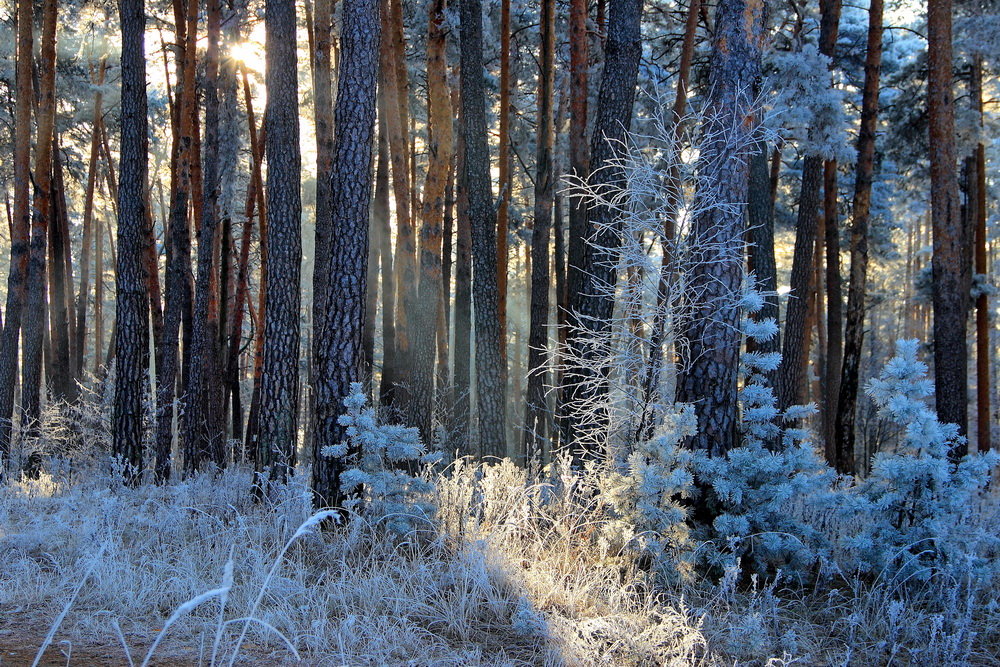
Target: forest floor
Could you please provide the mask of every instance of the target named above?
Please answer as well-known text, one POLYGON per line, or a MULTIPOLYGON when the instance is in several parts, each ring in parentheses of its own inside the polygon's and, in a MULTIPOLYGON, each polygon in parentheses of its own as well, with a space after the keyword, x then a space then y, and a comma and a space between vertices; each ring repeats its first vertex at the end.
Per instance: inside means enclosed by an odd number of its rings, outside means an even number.
POLYGON ((599 548, 597 518, 553 495, 544 507, 525 499, 537 490, 514 465, 464 466, 437 480, 435 523, 403 537, 393 536, 378 520, 358 518, 329 532, 301 528, 311 515, 307 478, 302 471, 268 503, 253 502, 248 470, 235 469, 166 486, 116 487, 105 474, 78 471, 0 487, 0 665, 31 665, 41 646, 47 645, 40 665, 140 665, 159 635, 163 636, 148 665, 700 665, 772 665, 999 664, 1000 608, 980 591, 941 593, 947 604, 929 607, 887 588, 850 580, 818 587, 789 584, 692 581, 665 589, 655 586, 634 559, 599 548))

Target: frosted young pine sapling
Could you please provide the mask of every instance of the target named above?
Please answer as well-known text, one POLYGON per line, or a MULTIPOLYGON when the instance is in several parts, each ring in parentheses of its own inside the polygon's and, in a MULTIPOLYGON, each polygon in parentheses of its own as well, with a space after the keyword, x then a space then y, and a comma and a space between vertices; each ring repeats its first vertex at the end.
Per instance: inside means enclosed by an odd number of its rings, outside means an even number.
POLYGON ((390 530, 402 534, 412 531, 418 522, 427 518, 433 513, 431 505, 419 499, 434 489, 430 482, 410 474, 404 468, 405 464, 433 463, 438 456, 427 453, 416 428, 379 424, 374 409, 370 407, 360 383, 352 383, 351 392, 344 402, 347 412, 338 419, 345 429, 351 447, 346 443, 323 448, 322 455, 334 457, 348 457, 347 466, 341 477, 343 493, 355 496, 344 504, 347 510, 360 510, 367 517, 386 521, 390 530))
MULTIPOLYGON (((818 532, 791 510, 797 499, 812 502, 824 495, 832 481, 832 471, 822 464, 808 440, 809 432, 793 425, 816 410, 814 405, 792 406, 783 412, 777 409, 777 400, 766 376, 781 362, 781 354, 751 352, 743 354, 741 362, 742 386, 740 391, 742 444, 722 457, 696 456, 693 463, 695 477, 704 494, 699 502, 705 503, 713 520, 710 526, 698 526, 695 535, 707 541, 699 554, 701 562, 711 568, 730 568, 739 562, 755 571, 766 572, 778 569, 800 574, 815 561, 821 540, 818 532)), ((778 331, 773 319, 744 317, 742 327, 744 335, 759 341, 767 340, 778 331)), ((755 290, 746 287, 740 304, 748 315, 754 315, 763 308, 764 298, 755 290)))
POLYGON ((859 488, 848 511, 858 513, 860 529, 847 543, 856 559, 854 564, 859 570, 881 572, 890 569, 902 577, 924 579, 940 569, 957 575, 976 576, 998 571, 995 557, 1000 551, 1000 540, 975 528, 975 517, 991 499, 983 497, 992 472, 998 461, 997 453, 968 454, 955 464, 949 458, 949 453, 961 440, 957 425, 942 423, 924 401, 934 393, 934 385, 927 377, 927 365, 917 359, 918 340, 899 340, 897 344, 896 356, 888 362, 879 377, 868 382, 867 392, 879 408, 880 416, 898 425, 902 430, 895 450, 876 453, 870 477, 859 488))

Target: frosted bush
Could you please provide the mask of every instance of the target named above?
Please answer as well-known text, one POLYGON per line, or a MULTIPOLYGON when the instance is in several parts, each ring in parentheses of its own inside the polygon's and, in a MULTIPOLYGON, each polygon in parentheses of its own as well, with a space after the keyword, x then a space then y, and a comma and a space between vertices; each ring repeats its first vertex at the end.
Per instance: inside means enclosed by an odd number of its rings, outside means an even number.
MULTIPOLYGON (((823 541, 819 532, 791 510, 796 502, 823 502, 833 479, 833 473, 817 456, 808 438, 809 432, 796 426, 799 421, 815 412, 815 406, 792 406, 783 412, 778 410, 776 398, 766 376, 780 364, 780 353, 748 352, 741 359, 742 386, 740 391, 742 444, 722 457, 696 456, 693 461, 694 476, 703 493, 699 501, 713 523, 697 527, 694 535, 706 541, 699 552, 701 562, 717 571, 733 567, 738 563, 760 572, 786 571, 801 574, 814 563, 823 541)), ((766 341, 777 330, 772 318, 757 320, 746 317, 743 321, 744 335, 766 341)), ((749 315, 757 314, 763 306, 763 298, 755 289, 746 288, 742 301, 749 315)))
POLYGON ((622 460, 609 465, 610 470, 595 471, 600 498, 611 518, 601 527, 605 549, 612 549, 616 546, 636 549, 649 555, 658 573, 670 579, 687 572, 685 552, 690 551, 688 512, 683 500, 691 496, 693 480, 691 472, 692 452, 679 446, 682 440, 695 434, 697 424, 692 405, 678 405, 665 419, 652 438, 639 444, 622 460))
POLYGON ((360 383, 351 383, 351 393, 343 400, 348 412, 340 417, 339 423, 346 427, 346 434, 351 447, 346 443, 324 447, 322 451, 323 456, 346 457, 346 468, 340 478, 342 492, 353 496, 345 502, 346 509, 359 511, 367 517, 385 521, 389 529, 400 534, 410 533, 433 514, 433 506, 422 500, 434 487, 425 479, 410 473, 408 468, 436 461, 434 454, 428 455, 416 429, 397 425, 380 424, 375 411, 370 405, 360 383))
POLYGON ((915 577, 924 579, 941 570, 975 576, 996 573, 1000 545, 997 536, 978 529, 977 515, 989 499, 985 497, 991 474, 999 458, 994 452, 968 454, 956 463, 949 460, 949 452, 964 442, 954 424, 941 423, 924 401, 934 392, 933 383, 927 377, 927 366, 916 357, 920 342, 913 340, 897 341, 896 356, 888 362, 879 377, 870 381, 866 391, 875 402, 882 417, 897 424, 902 429, 896 450, 876 453, 870 475, 848 499, 846 510, 858 516, 859 529, 845 541, 858 570, 880 572, 891 569, 904 578, 915 577))

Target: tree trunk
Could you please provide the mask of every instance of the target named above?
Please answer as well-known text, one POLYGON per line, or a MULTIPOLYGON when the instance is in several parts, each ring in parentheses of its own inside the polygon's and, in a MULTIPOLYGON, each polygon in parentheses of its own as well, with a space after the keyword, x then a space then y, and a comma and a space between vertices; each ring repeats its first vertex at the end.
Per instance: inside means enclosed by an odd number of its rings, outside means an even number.
POLYGON ((102 58, 98 66, 95 84, 97 88, 94 99, 94 114, 91 135, 91 141, 83 215, 80 263, 80 282, 76 305, 76 339, 74 347, 75 353, 73 361, 75 377, 83 378, 86 349, 86 336, 87 324, 86 315, 90 289, 90 274, 91 250, 93 239, 93 212, 98 173, 98 161, 100 153, 100 129, 103 100, 103 88, 106 71, 106 59, 102 58))
MULTIPOLYGON (((591 401, 608 390, 605 382, 600 389, 580 386, 580 382, 589 376, 606 373, 609 369, 597 368, 589 338, 606 331, 614 309, 613 295, 605 293, 607 286, 613 287, 617 279, 615 249, 619 241, 613 227, 614 212, 607 207, 595 206, 589 212, 584 237, 587 241, 577 276, 577 284, 570 278, 570 315, 572 328, 567 339, 573 358, 583 362, 568 373, 569 402, 591 401), (609 251, 596 251, 594 244, 609 251)), ((591 140, 589 178, 591 186, 599 189, 613 185, 620 185, 623 177, 620 169, 607 168, 614 155, 616 142, 623 139, 631 123, 641 49, 640 30, 643 0, 615 0, 611 3, 603 74, 599 93, 598 108, 591 140)), ((588 457, 598 456, 593 446, 607 426, 604 419, 585 424, 571 414, 568 420, 568 445, 588 457), (587 451, 583 451, 583 441, 588 441, 587 451)))
POLYGON ((527 464, 540 459, 543 452, 547 425, 545 389, 548 369, 548 330, 550 275, 549 250, 553 201, 553 170, 554 116, 553 99, 555 44, 555 0, 543 0, 541 8, 540 49, 541 59, 536 102, 538 109, 536 152, 536 174, 534 186, 534 222, 532 232, 532 265, 530 299, 530 321, 528 347, 528 383, 526 401, 526 422, 524 428, 524 457, 527 464))
POLYGON ((156 454, 155 470, 157 480, 163 482, 170 478, 170 460, 177 379, 180 366, 180 341, 182 325, 191 307, 191 249, 188 213, 192 189, 192 164, 198 157, 194 150, 195 82, 195 51, 197 40, 197 4, 192 0, 175 0, 174 9, 178 55, 177 64, 179 79, 175 88, 177 121, 176 148, 176 162, 172 167, 169 223, 166 236, 167 256, 166 260, 164 321, 161 338, 158 342, 156 454))
POLYGON ((379 258, 381 277, 383 361, 382 374, 379 390, 379 404, 385 408, 393 404, 393 388, 397 385, 400 371, 398 357, 395 353, 396 345, 395 325, 396 303, 396 285, 394 273, 391 230, 390 221, 389 149, 384 92, 380 93, 377 102, 379 110, 378 117, 378 160, 377 165, 373 216, 378 226, 379 258))
POLYGON ((268 213, 267 274, 280 279, 269 281, 264 324, 263 370, 260 393, 258 470, 270 470, 271 481, 284 481, 295 462, 299 387, 301 223, 300 176, 300 156, 298 122, 298 88, 296 58, 296 24, 294 0, 278 0, 268 3, 266 12, 267 50, 266 86, 268 93, 265 114, 268 170, 267 175, 266 200, 268 213))
POLYGON ((474 450, 470 438, 469 428, 471 420, 471 364, 472 296, 471 270, 472 234, 468 209, 467 189, 464 182, 465 160, 465 135, 463 119, 454 101, 453 97, 454 116, 458 119, 456 154, 456 232, 455 298, 454 329, 455 333, 454 350, 454 414, 458 443, 465 453, 470 453, 474 450))
MULTIPOLYGON (((42 9, 42 30, 39 66, 39 98, 37 110, 37 131, 34 181, 35 187, 34 210, 32 215, 26 298, 22 338, 22 393, 21 397, 22 419, 21 424, 22 434, 29 439, 37 436, 40 414, 40 398, 42 371, 42 352, 46 326, 46 300, 47 280, 46 267, 48 231, 53 224, 54 203, 53 184, 53 151, 55 140, 55 115, 56 111, 55 86, 57 0, 45 0, 42 9)), ((40 462, 35 460, 28 465, 35 468, 40 462)))
POLYGON ((218 83, 221 12, 218 0, 208 0, 207 15, 207 46, 203 84, 205 104, 204 139, 204 163, 199 193, 201 201, 201 225, 198 231, 197 276, 192 324, 190 378, 185 406, 183 435, 185 469, 189 474, 201 469, 211 462, 222 468, 226 462, 222 421, 218 341, 219 316, 217 282, 214 278, 218 222, 219 173, 218 148, 219 112, 218 83))
MULTIPOLYGON (((961 435, 967 434, 967 356, 967 315, 969 306, 970 266, 966 261, 970 238, 962 223, 956 170, 955 123, 952 58, 952 0, 934 0, 928 2, 928 88, 932 225, 933 229, 932 283, 935 397, 937 411, 941 421, 958 425, 961 435)), ((966 454, 967 444, 955 446, 952 453, 956 458, 966 454)))
POLYGON ((412 320, 419 305, 417 298, 416 238, 411 212, 410 171, 410 153, 405 134, 408 127, 408 87, 406 75, 401 9, 398 0, 383 0, 380 21, 381 31, 384 36, 380 50, 380 83, 383 91, 392 168, 391 172, 396 216, 396 252, 394 266, 397 299, 396 328, 395 366, 399 371, 396 388, 396 402, 407 403, 408 399, 401 395, 411 380, 412 352, 411 348, 412 320))
POLYGON ((126 466, 126 479, 136 484, 143 465, 143 439, 144 405, 147 388, 148 352, 148 306, 142 259, 145 226, 147 138, 146 66, 144 48, 145 16, 143 0, 121 0, 119 7, 122 28, 121 175, 119 193, 118 253, 116 271, 116 332, 115 339, 117 370, 113 416, 113 452, 126 466))
POLYGON ((491 194, 485 106, 485 73, 482 38, 482 8, 480 0, 460 0, 461 56, 460 78, 465 157, 462 177, 466 191, 468 216, 472 234, 472 251, 475 281, 473 285, 474 297, 476 353, 477 405, 479 429, 479 455, 503 457, 506 452, 504 375, 500 353, 500 339, 496 261, 496 217, 491 194))
POLYGON ((855 473, 855 425, 856 405, 860 383, 860 369, 863 346, 868 255, 868 235, 877 127, 883 27, 883 0, 872 0, 869 10, 869 22, 861 119, 859 131, 857 168, 853 205, 850 243, 851 263, 842 375, 840 383, 835 438, 834 464, 839 473, 851 474, 855 473))
POLYGON ((57 133, 53 140, 52 169, 52 205, 49 229, 50 303, 51 373, 49 387, 52 397, 58 401, 72 402, 76 400, 77 386, 72 364, 73 351, 72 344, 75 338, 75 322, 72 318, 72 286, 73 282, 69 227, 69 219, 60 143, 57 133))
POLYGON ((428 165, 424 191, 420 240, 420 256, 419 307, 412 328, 414 334, 411 415, 411 423, 417 427, 425 443, 431 442, 434 392, 437 328, 442 288, 441 277, 443 226, 445 195, 452 149, 452 125, 450 95, 447 80, 445 8, 445 0, 434 0, 429 9, 427 48, 428 126, 428 165))
POLYGON ((339 477, 345 466, 344 458, 325 456, 324 448, 345 442, 345 428, 338 420, 344 412, 344 400, 350 393, 352 382, 360 381, 363 358, 361 342, 365 313, 369 218, 372 181, 371 166, 379 56, 379 0, 344 0, 341 45, 342 49, 335 114, 335 131, 331 180, 331 212, 334 232, 329 266, 320 268, 328 272, 327 310, 322 328, 323 340, 316 340, 316 408, 313 444, 313 490, 315 505, 341 507, 344 500, 339 477))
MULTIPOLYGON (((977 428, 977 450, 986 453, 991 447, 991 421, 990 334, 991 329, 988 292, 981 291, 976 301, 977 428)), ((971 202, 975 210, 975 272, 984 277, 988 276, 987 248, 988 244, 986 205, 986 191, 985 136, 981 135, 975 150, 975 201, 971 202)), ((984 117, 983 108, 983 59, 980 54, 973 58, 970 90, 980 126, 980 132, 983 132, 984 117)))
POLYGON ((32 21, 32 3, 28 0, 17 0, 17 41, 15 75, 13 170, 14 172, 14 197, 12 221, 10 232, 10 254, 6 300, 6 320, 0 345, 0 474, 6 465, 10 455, 13 410, 18 358, 18 346, 25 295, 28 264, 30 216, 30 167, 33 40, 32 21))
POLYGON ((698 196, 702 204, 715 203, 694 217, 691 244, 707 243, 717 250, 692 266, 691 288, 699 297, 698 307, 684 333, 689 345, 688 365, 678 378, 677 401, 694 403, 698 422, 698 432, 689 445, 713 456, 720 456, 737 445, 738 404, 737 399, 738 358, 741 341, 739 308, 733 302, 739 293, 743 276, 744 211, 738 203, 746 201, 750 159, 757 120, 749 92, 759 75, 761 52, 765 37, 764 24, 765 6, 761 0, 722 0, 717 9, 705 125, 701 134, 709 139, 701 146, 701 172, 698 185, 698 196))
MULTIPOLYGON (((807 337, 811 334, 806 325, 810 288, 814 271, 814 253, 819 219, 820 190, 824 181, 824 158, 816 154, 807 154, 803 162, 792 271, 790 282, 791 290, 787 308, 782 354, 782 363, 778 373, 776 392, 780 409, 784 409, 798 402, 803 388, 802 368, 807 362, 807 337)), ((832 57, 835 50, 839 24, 840 0, 825 0, 821 4, 820 49, 823 54, 832 57)))
MULTIPOLYGON (((332 220, 330 216, 330 182, 329 178, 333 144, 333 106, 331 72, 331 33, 333 5, 332 0, 316 0, 312 32, 312 80, 314 100, 314 118, 317 148, 316 165, 317 169, 315 214, 314 266, 327 266, 329 262, 332 220)), ((325 271, 313 271, 313 341, 317 340, 320 332, 316 328, 317 323, 322 322, 325 310, 326 278, 325 271)))

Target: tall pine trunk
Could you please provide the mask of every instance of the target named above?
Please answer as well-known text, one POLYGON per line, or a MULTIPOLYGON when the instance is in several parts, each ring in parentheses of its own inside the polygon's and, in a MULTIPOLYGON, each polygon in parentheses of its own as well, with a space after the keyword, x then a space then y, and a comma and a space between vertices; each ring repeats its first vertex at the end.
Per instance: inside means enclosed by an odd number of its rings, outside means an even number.
POLYGON ((478 453, 483 456, 504 456, 506 451, 505 435, 506 411, 500 340, 496 262, 496 214, 493 206, 490 181, 486 118, 485 81, 482 35, 482 6, 480 0, 460 0, 460 80, 464 143, 464 167, 462 176, 467 198, 467 212, 471 229, 474 270, 475 353, 477 389, 478 435, 478 453))
MULTIPOLYGON (((962 435, 967 434, 967 356, 967 315, 969 307, 970 271, 967 252, 970 238, 967 230, 963 228, 956 170, 955 121, 952 54, 952 0, 928 0, 928 115, 931 187, 931 212, 933 232, 932 286, 935 398, 938 415, 943 422, 957 424, 962 435)), ((967 450, 967 444, 954 447, 953 455, 960 458, 967 450)))
POLYGON ((53 180, 53 151, 55 140, 55 77, 57 2, 53 0, 45 0, 42 10, 42 34, 39 67, 39 92, 34 183, 36 187, 31 227, 27 287, 22 337, 22 433, 28 437, 36 436, 40 414, 40 397, 42 373, 42 351, 46 328, 47 252, 48 230, 53 225, 54 209, 53 180))
POLYGON ((267 179, 266 195, 268 227, 267 248, 267 276, 276 278, 268 283, 264 324, 263 363, 260 394, 258 455, 256 462, 259 470, 270 470, 272 481, 284 481, 295 462, 299 389, 301 223, 300 172, 301 164, 299 143, 295 0, 273 0, 267 4, 266 17, 267 61, 265 79, 268 93, 265 114, 266 131, 267 179))
MULTIPOLYGON (((570 290, 571 330, 567 339, 572 356, 580 363, 567 374, 571 401, 594 401, 607 392, 607 384, 598 377, 598 387, 591 382, 581 387, 582 379, 605 374, 609 369, 597 368, 589 338, 607 330, 614 308, 613 297, 603 289, 615 285, 617 278, 613 254, 619 242, 614 221, 615 212, 604 206, 595 206, 589 210, 584 237, 586 241, 575 285, 571 266, 570 290)), ((598 189, 622 183, 621 169, 608 167, 618 141, 623 139, 630 126, 641 54, 640 29, 643 0, 613 0, 611 4, 604 67, 590 149, 589 185, 598 189)), ((591 423, 583 423, 571 414, 569 419, 568 442, 575 454, 599 455, 593 448, 607 425, 602 417, 591 423), (584 452, 583 441, 589 442, 584 452)))
POLYGON ((541 457, 547 433, 547 425, 545 388, 548 368, 548 330, 550 275, 549 251, 553 202, 553 172, 554 114, 553 102, 555 39, 555 0, 542 0, 541 10, 540 45, 541 60, 536 101, 538 112, 536 151, 536 173, 534 187, 534 222, 532 232, 532 265, 530 299, 530 317, 528 347, 528 381, 526 401, 526 422, 524 426, 524 457, 527 464, 541 457))
POLYGON ((413 364, 411 410, 411 423, 417 427, 425 442, 431 442, 434 393, 437 330, 442 288, 441 277, 443 227, 445 195, 452 149, 452 126, 450 94, 447 82, 445 0, 433 0, 429 10, 427 47, 428 127, 428 166, 423 196, 420 256, 419 307, 412 325, 413 337, 413 364))
POLYGON ((360 381, 363 361, 362 338, 365 313, 370 198, 372 193, 371 161, 376 107, 380 33, 378 0, 344 0, 340 66, 335 114, 335 133, 331 174, 331 213, 333 225, 333 239, 329 264, 318 269, 328 272, 327 297, 328 306, 321 329, 323 336, 315 345, 316 406, 313 442, 313 490, 315 505, 341 507, 344 501, 339 477, 345 466, 344 458, 325 456, 324 448, 345 442, 345 427, 338 421, 344 410, 343 400, 350 394, 352 382, 360 381))
POLYGON ((697 198, 703 203, 712 203, 693 218, 690 243, 695 247, 706 242, 716 251, 695 264, 689 281, 694 294, 699 294, 699 303, 684 334, 689 346, 688 364, 678 378, 677 401, 694 403, 699 429, 690 446, 718 457, 737 445, 738 406, 737 397, 738 358, 741 343, 739 307, 735 303, 743 277, 744 211, 741 203, 746 201, 751 153, 757 120, 750 92, 760 72, 760 57, 766 34, 764 28, 765 5, 762 0, 721 0, 717 9, 706 114, 700 160, 703 167, 699 177, 697 198))
POLYGON ((143 423, 145 397, 147 392, 148 346, 148 305, 143 270, 142 253, 145 224, 147 158, 146 71, 144 47, 145 17, 143 0, 121 0, 119 6, 122 28, 121 161, 121 175, 118 194, 119 210, 116 277, 116 333, 115 338, 117 369, 112 427, 112 452, 126 464, 126 479, 136 484, 143 465, 143 423))
POLYGON ((869 21, 861 118, 858 141, 858 155, 850 240, 851 263, 844 352, 835 429, 834 464, 839 473, 851 474, 855 473, 855 439, 857 400, 860 383, 860 371, 866 309, 865 305, 868 261, 868 236, 878 114, 883 25, 883 0, 872 0, 869 10, 869 21))

